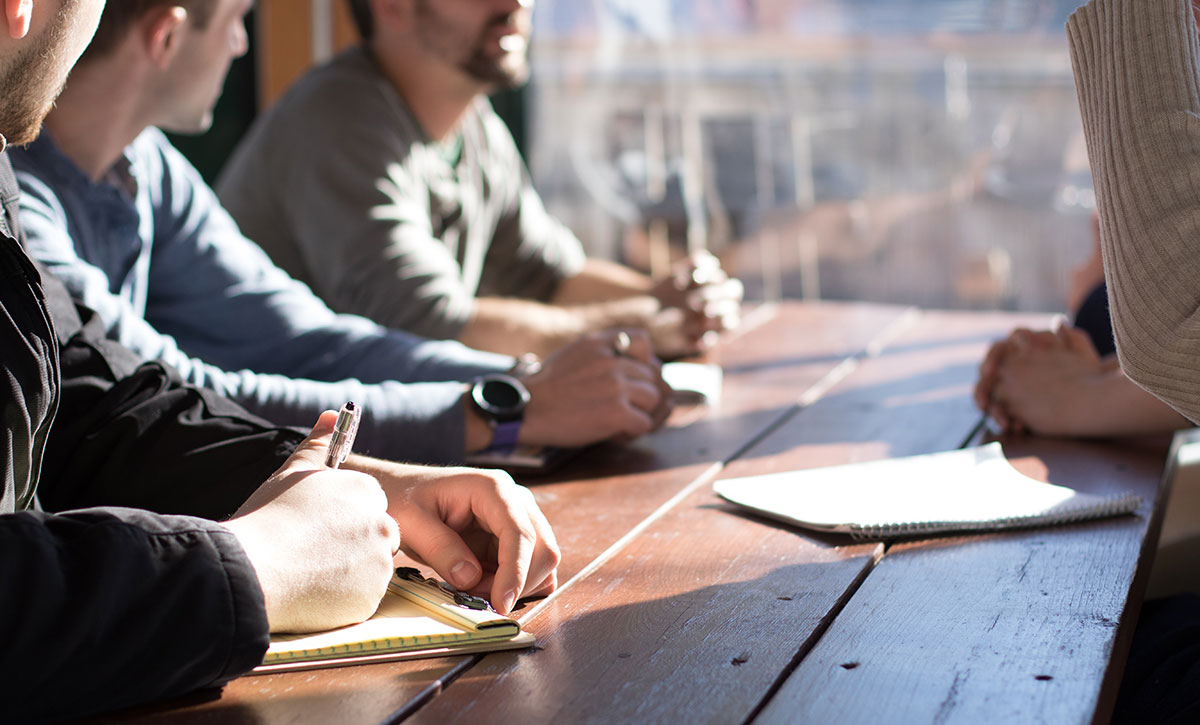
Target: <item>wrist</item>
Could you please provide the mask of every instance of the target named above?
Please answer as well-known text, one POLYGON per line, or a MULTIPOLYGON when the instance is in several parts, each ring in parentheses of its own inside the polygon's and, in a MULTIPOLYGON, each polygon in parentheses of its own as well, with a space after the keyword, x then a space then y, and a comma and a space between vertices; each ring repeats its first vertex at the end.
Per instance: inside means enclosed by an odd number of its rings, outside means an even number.
MULTIPOLYGON (((530 399, 530 393, 521 380, 507 374, 493 373, 479 377, 473 382, 470 393, 470 401, 479 418, 489 426, 491 436, 486 448, 508 453, 516 446, 524 418, 525 409, 530 399)), ((532 361, 527 360, 528 365, 533 365, 532 361)))
POLYGON ((593 332, 622 327, 647 328, 664 306, 656 297, 649 295, 637 295, 588 306, 582 311, 587 322, 586 331, 593 332))
POLYGON ((468 453, 478 452, 489 447, 492 436, 492 428, 488 421, 474 405, 471 399, 471 389, 467 387, 462 398, 462 403, 464 411, 464 450, 468 453))

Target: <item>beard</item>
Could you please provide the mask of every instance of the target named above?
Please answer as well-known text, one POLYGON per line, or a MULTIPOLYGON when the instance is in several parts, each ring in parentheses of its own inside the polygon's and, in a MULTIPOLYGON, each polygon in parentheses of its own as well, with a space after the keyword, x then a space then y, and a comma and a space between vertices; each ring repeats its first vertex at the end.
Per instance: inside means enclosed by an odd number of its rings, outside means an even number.
POLYGON ((66 56, 64 41, 77 0, 65 0, 57 13, 40 37, 33 39, 0 70, 0 88, 4 89, 4 100, 0 104, 0 132, 9 144, 23 145, 36 139, 43 121, 63 87, 71 65, 66 56))
POLYGON ((473 79, 496 90, 508 90, 522 86, 529 79, 529 67, 522 51, 505 53, 498 58, 487 56, 479 46, 470 58, 458 67, 473 79))
POLYGON ((512 21, 508 14, 498 15, 485 25, 479 36, 470 41, 463 42, 436 9, 437 0, 421 0, 416 6, 423 44, 433 52, 450 61, 468 77, 493 90, 506 90, 522 86, 530 78, 525 46, 516 50, 503 52, 497 56, 489 55, 486 49, 490 35, 497 27, 509 27, 512 21), (461 59, 460 49, 465 46, 470 48, 470 53, 465 59, 461 59))

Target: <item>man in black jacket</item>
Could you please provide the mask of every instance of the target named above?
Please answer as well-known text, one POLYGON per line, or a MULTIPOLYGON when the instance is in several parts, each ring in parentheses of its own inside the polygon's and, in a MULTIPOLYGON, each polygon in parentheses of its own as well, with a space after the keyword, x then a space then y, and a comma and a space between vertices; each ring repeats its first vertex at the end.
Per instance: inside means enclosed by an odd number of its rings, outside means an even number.
MULTIPOLYGON (((382 595, 403 530, 406 550, 461 587, 484 592, 503 610, 518 596, 553 590, 558 554, 553 535, 529 493, 499 474, 451 469, 426 469, 352 457, 347 470, 327 470, 322 463, 332 426, 332 413, 323 414, 310 436, 264 423, 218 396, 182 385, 173 371, 158 363, 144 364, 105 336, 92 311, 74 305, 63 286, 32 263, 20 246, 16 185, 7 158, 0 153, 0 403, 5 432, 0 441, 0 702, 4 719, 43 721, 74 717, 221 684, 260 662, 270 630, 308 631, 360 620, 370 615, 382 595), (480 528, 494 540, 469 548, 480 528)), ((31 140, 69 70, 96 26, 104 0, 5 0, 0 38, 0 147, 31 140)))

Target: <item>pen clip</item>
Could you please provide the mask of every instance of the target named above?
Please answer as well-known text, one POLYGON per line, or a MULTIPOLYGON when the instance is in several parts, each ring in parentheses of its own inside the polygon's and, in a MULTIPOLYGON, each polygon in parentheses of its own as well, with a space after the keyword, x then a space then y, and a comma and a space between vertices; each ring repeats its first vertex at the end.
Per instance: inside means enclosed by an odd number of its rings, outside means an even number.
POLYGON ((427 586, 452 599, 455 605, 468 609, 494 611, 486 599, 463 592, 444 582, 422 576, 417 568, 407 567, 400 567, 395 570, 395 575, 399 578, 427 586))

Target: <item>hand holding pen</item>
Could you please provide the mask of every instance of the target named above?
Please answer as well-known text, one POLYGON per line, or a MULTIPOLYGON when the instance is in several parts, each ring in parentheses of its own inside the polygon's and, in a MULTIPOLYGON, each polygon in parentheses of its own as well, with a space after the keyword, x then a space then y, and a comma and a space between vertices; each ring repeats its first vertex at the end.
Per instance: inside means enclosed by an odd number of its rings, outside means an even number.
MULTIPOLYGON (((337 423, 333 411, 324 411, 312 431, 276 472, 261 485, 223 525, 235 535, 258 578, 263 594, 268 623, 272 631, 304 632, 321 630, 362 621, 374 612, 390 581, 400 538, 396 520, 387 513, 387 496, 374 476, 350 470, 332 470, 327 460, 339 465, 349 451, 347 440, 337 446, 341 452, 330 458, 337 423)), ((350 408, 341 428, 343 441, 353 430, 354 408, 350 408)))
POLYGON ((346 460, 350 453, 358 430, 362 410, 353 401, 347 401, 339 411, 330 442, 326 459, 326 464, 329 468, 336 469, 346 460))

